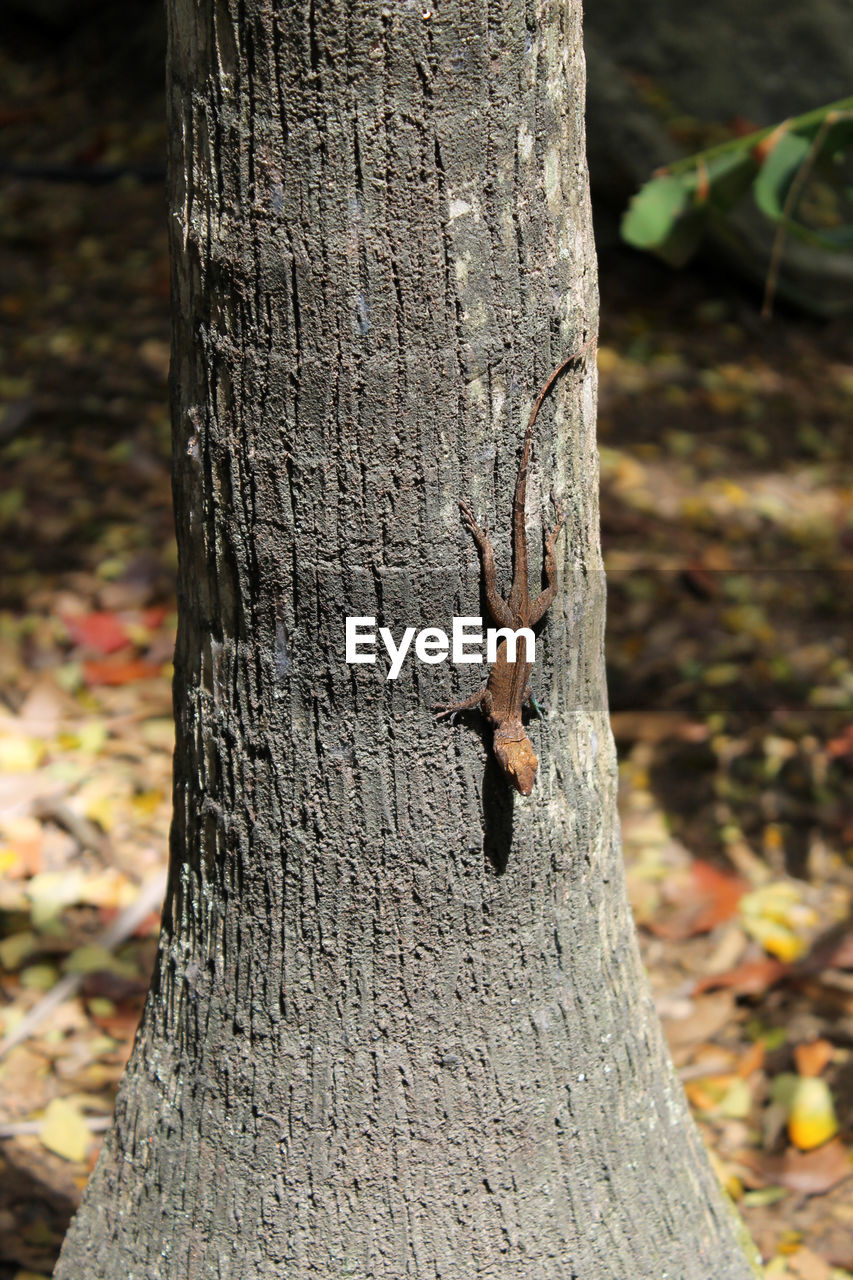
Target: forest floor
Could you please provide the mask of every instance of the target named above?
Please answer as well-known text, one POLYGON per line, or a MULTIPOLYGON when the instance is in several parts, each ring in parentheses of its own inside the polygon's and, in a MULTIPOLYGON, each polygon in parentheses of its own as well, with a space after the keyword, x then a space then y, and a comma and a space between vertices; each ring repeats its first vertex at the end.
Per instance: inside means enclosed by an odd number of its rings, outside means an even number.
MULTIPOLYGON (((853 449, 853 340, 848 322, 821 323, 788 314, 762 323, 758 298, 718 274, 674 273, 625 252, 603 255, 600 423, 603 537, 610 586, 608 656, 613 723, 621 758, 623 830, 629 885, 647 966, 672 1053, 717 1169, 759 1244, 770 1277, 828 1280, 853 1273, 853 654, 853 449)), ((169 827, 172 731, 170 677, 175 614, 167 394, 169 277, 162 186, 130 175, 105 185, 7 173, 0 188, 0 962, 0 1037, 21 1037, 0 1064, 0 1280, 49 1272, 108 1119, 152 967, 169 827), (66 998, 26 1034, 21 1020, 61 981, 66 998)), ((29 47, 0 52, 0 77, 13 88, 14 104, 0 113, 0 159, 22 165, 160 167, 164 141, 156 92, 132 108, 79 81, 80 49, 29 47)))

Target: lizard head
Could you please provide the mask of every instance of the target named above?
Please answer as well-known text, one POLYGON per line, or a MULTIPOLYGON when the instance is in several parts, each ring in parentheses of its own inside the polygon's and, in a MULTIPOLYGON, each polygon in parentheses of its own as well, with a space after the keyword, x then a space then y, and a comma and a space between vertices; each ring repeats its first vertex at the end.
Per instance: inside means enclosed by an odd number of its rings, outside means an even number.
POLYGON ((520 736, 505 737, 499 733, 495 733, 494 748, 495 756, 504 774, 517 791, 526 796, 531 794, 538 766, 538 759, 528 738, 522 731, 520 736))

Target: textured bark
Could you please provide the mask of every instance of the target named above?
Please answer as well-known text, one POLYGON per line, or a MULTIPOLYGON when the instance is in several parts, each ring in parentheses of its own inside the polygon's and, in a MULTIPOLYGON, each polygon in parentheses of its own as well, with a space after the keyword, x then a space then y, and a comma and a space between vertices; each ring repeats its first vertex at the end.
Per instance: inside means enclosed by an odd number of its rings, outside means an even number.
POLYGON ((666 1056, 639 962, 623 885, 615 812, 615 770, 603 679, 604 586, 598 544, 593 372, 570 372, 540 422, 530 504, 538 521, 552 481, 569 509, 563 586, 538 651, 536 683, 549 715, 530 729, 542 764, 532 798, 513 797, 487 763, 476 717, 452 727, 432 722, 429 705, 474 688, 481 672, 409 663, 393 684, 382 667, 344 664, 344 616, 374 615, 395 632, 478 612, 479 566, 456 503, 467 495, 505 549, 521 431, 538 384, 594 329, 597 304, 582 131, 583 78, 579 3, 466 0, 436 5, 327 0, 324 4, 170 0, 171 221, 175 285, 174 402, 176 504, 180 554, 180 623, 176 662, 177 749, 171 875, 158 968, 109 1136, 55 1273, 64 1280, 323 1277, 739 1280, 752 1274, 666 1056))

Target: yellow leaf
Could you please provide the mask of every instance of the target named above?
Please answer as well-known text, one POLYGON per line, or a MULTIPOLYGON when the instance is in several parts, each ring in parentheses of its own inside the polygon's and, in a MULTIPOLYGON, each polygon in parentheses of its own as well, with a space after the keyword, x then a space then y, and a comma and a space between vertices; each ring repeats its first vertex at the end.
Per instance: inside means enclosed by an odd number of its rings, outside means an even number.
POLYGON ((786 963, 793 962, 801 956, 805 949, 805 942, 783 925, 770 919, 745 920, 746 931, 771 955, 786 963))
POLYGON ((33 931, 25 930, 9 935, 0 942, 0 966, 9 971, 16 971, 22 963, 38 947, 38 939, 33 931))
POLYGON ((131 801, 132 808, 136 816, 141 819, 149 817, 155 813, 164 799, 164 793, 158 789, 152 789, 135 794, 131 801))
POLYGON ((779 880, 763 886, 742 897, 738 906, 746 931, 770 953, 784 962, 790 962, 799 958, 806 948, 808 935, 817 924, 817 916, 811 907, 804 903, 801 889, 789 881, 779 880))
POLYGON ((717 1114, 723 1117, 731 1119, 743 1119, 749 1115, 752 1105, 752 1093, 749 1085, 745 1079, 736 1079, 730 1084, 717 1108, 717 1114))
POLYGON ((55 1098, 49 1104, 44 1113, 39 1130, 39 1137, 43 1145, 53 1152, 70 1161, 81 1162, 85 1159, 90 1141, 90 1131, 79 1108, 63 1098, 55 1098))
POLYGON ((109 970, 113 960, 111 952, 105 947, 92 943, 76 948, 66 958, 63 965, 64 972, 71 973, 88 974, 101 971, 109 970))
POLYGON ((80 901, 93 905, 108 908, 123 908, 136 899, 139 890, 126 875, 115 868, 106 868, 102 871, 89 876, 81 890, 80 901))
POLYGON ((85 807, 85 816, 101 827, 103 831, 109 833, 114 829, 116 821, 116 806, 112 797, 105 794, 91 797, 85 807))
MULTIPOLYGON (((749 499, 747 492, 740 486, 728 480, 723 480, 721 483, 721 488, 728 502, 734 506, 747 506, 749 499)), ((737 399, 736 397, 731 407, 737 407, 737 399)))
POLYGON ((80 896, 85 880, 83 873, 78 870, 59 872, 41 872, 32 877, 28 883, 26 892, 31 904, 31 914, 33 923, 38 927, 59 915, 64 908, 80 900, 80 896))
POLYGON ((22 862, 21 855, 17 849, 7 847, 0 850, 0 875, 7 875, 11 872, 17 872, 22 862))
POLYGON ((75 948, 66 958, 62 967, 66 973, 88 974, 98 972, 110 972, 120 977, 133 978, 139 976, 135 966, 114 956, 109 950, 94 943, 75 948))
POLYGON ((778 1255, 770 1261, 765 1268, 764 1273, 765 1280, 783 1280, 783 1278, 788 1276, 787 1262, 784 1256, 778 1255))
POLYGON ((38 767, 44 757, 46 749, 44 743, 27 736, 6 733, 0 739, 0 772, 12 773, 33 771, 38 767))
POLYGON ((92 719, 82 724, 77 731, 79 747, 83 751, 96 755, 101 752, 108 738, 108 731, 104 721, 92 719))
POLYGON ((59 973, 55 966, 50 963, 30 965, 22 971, 20 977, 21 985, 26 988, 43 991, 51 990, 59 979, 59 973))
MULTIPOLYGON (((88 1008, 93 1017, 107 1019, 113 1017, 116 1011, 116 1007, 113 1001, 105 997, 93 996, 88 1001, 88 1008)), ((94 1052, 90 1044, 89 1049, 90 1053, 94 1052)))
POLYGON ((832 1097, 826 1081, 818 1077, 806 1077, 799 1080, 793 1094, 788 1120, 788 1131, 792 1142, 801 1150, 810 1150, 821 1145, 838 1132, 838 1123, 835 1115, 832 1097))

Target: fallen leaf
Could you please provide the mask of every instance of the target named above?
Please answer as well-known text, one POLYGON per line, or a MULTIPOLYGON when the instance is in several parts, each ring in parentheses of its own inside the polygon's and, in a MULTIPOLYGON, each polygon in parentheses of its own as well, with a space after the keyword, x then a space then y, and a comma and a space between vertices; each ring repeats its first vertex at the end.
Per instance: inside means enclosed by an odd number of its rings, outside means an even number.
POLYGON ((778 959, 787 963, 798 959, 806 949, 808 935, 818 923, 817 915, 812 908, 804 903, 802 887, 786 880, 777 880, 743 895, 739 903, 744 928, 763 948, 778 959))
POLYGON ((32 877, 28 883, 26 893, 32 905, 31 915, 33 924, 38 928, 44 925, 47 921, 56 917, 68 906, 79 901, 87 880, 82 871, 74 870, 42 872, 32 877))
POLYGON ((95 943, 91 943, 76 948, 66 958, 63 965, 63 971, 67 973, 88 974, 103 972, 109 972, 119 977, 137 981, 139 976, 135 966, 118 958, 108 949, 95 943))
POLYGON ((64 616, 63 621, 73 642, 105 657, 123 648, 129 643, 124 624, 111 612, 92 612, 78 616, 64 616))
POLYGON ((89 1128, 79 1107, 63 1098, 55 1098, 47 1105, 39 1130, 39 1138, 44 1146, 65 1159, 76 1162, 81 1162, 85 1159, 91 1137, 89 1128))
POLYGON ((695 859, 691 868, 695 893, 706 903, 694 922, 695 932, 708 932, 718 924, 734 915, 746 888, 744 882, 737 876, 729 872, 721 870, 700 859, 695 859))
POLYGON ((810 1042, 797 1045, 794 1050, 794 1056, 798 1074, 802 1077, 818 1077, 834 1056, 835 1050, 833 1045, 827 1039, 816 1039, 810 1042))
POLYGON ((117 686, 158 676, 162 670, 156 665, 143 659, 115 661, 105 659, 101 661, 91 661, 83 663, 83 676, 88 685, 100 685, 117 686))
POLYGON ((766 1044, 765 1039, 757 1039, 742 1056, 737 1068, 737 1073, 742 1079, 746 1079, 756 1071, 761 1069, 764 1063, 766 1044))
POLYGON ((39 941, 36 934, 28 929, 10 935, 0 940, 0 965, 9 972, 19 969, 24 960, 38 949, 39 941))
POLYGON ((831 1270, 827 1262, 812 1250, 804 1246, 788 1257, 788 1265, 789 1273, 798 1280, 831 1280, 831 1270))
POLYGON ((678 902, 677 910, 662 919, 649 919, 644 922, 646 928, 657 936, 672 940, 681 940, 709 932, 736 913, 739 902, 747 887, 739 877, 719 869, 700 859, 694 859, 690 865, 688 876, 672 895, 671 900, 678 902))
POLYGON ((33 990, 44 991, 49 991, 55 986, 59 976, 57 968, 53 964, 44 963, 31 965, 21 971, 20 980, 22 987, 33 990))
POLYGON ((18 733, 4 732, 0 740, 0 771, 4 773, 28 773, 37 769, 46 754, 46 748, 43 741, 18 733))
POLYGON ((805 1195, 822 1195, 853 1173, 853 1161, 840 1139, 836 1138, 814 1151, 802 1152, 789 1147, 781 1157, 756 1151, 746 1151, 740 1154, 739 1159, 760 1174, 769 1185, 777 1184, 805 1195))
POLYGON ((665 1023, 666 1036, 671 1050, 677 1054, 700 1042, 709 1040, 724 1028, 730 1025, 735 1017, 735 1001, 732 993, 725 990, 694 1002, 686 1002, 687 1016, 668 1018, 665 1023))
POLYGON ((838 1127, 832 1096, 827 1082, 817 1077, 801 1077, 798 1081, 791 1100, 788 1122, 788 1130, 791 1140, 800 1150, 807 1151, 822 1145, 837 1133, 838 1127))
POLYGON ((737 1078, 730 1083, 715 1112, 722 1117, 730 1119, 745 1119, 749 1114, 752 1107, 752 1092, 746 1080, 737 1078))
POLYGON ((792 966, 769 957, 761 960, 746 962, 723 974, 713 975, 697 981, 693 989, 694 995, 722 988, 730 989, 738 994, 762 994, 792 971, 792 966))
POLYGON ((759 1207, 770 1206, 785 1198, 788 1194, 788 1189, 777 1186, 767 1186, 759 1189, 747 1191, 743 1198, 744 1207, 759 1207))

